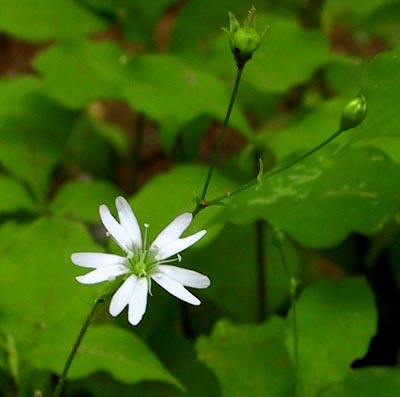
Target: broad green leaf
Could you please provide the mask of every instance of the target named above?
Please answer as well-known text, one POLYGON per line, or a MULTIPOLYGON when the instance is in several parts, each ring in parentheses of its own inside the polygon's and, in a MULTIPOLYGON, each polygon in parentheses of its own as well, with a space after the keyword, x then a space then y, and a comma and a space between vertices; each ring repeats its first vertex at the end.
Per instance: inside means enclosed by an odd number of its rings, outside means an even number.
POLYGON ((267 220, 270 224, 285 231, 296 240, 307 246, 316 247, 330 247, 336 245, 350 233, 355 231, 367 235, 377 233, 398 210, 400 199, 400 189, 399 184, 392 182, 400 179, 400 167, 381 152, 372 148, 339 148, 331 145, 304 161, 277 175, 263 181, 262 186, 252 187, 226 201, 228 207, 219 215, 226 221, 237 223, 248 223, 260 218, 267 220))
POLYGON ((91 13, 84 7, 80 6, 78 2, 71 0, 0 0, 0 30, 4 31, 10 34, 33 42, 54 39, 61 39, 78 38, 105 29, 106 25, 100 18, 91 13))
MULTIPOLYGON (((99 325, 90 327, 82 342, 69 373, 71 379, 81 378, 100 370, 108 372, 116 379, 128 383, 135 383, 147 380, 155 380, 170 383, 178 387, 182 387, 178 381, 170 374, 142 340, 132 332, 109 325, 99 325)), ((58 373, 62 372, 63 364, 62 358, 68 356, 71 346, 60 342, 59 329, 55 329, 48 334, 44 344, 40 343, 34 347, 30 358, 37 368, 54 370, 58 373)))
POLYGON ((106 204, 111 207, 114 206, 114 199, 121 194, 120 190, 112 184, 98 180, 98 181, 83 182, 75 181, 64 184, 53 200, 50 205, 50 209, 55 215, 64 216, 71 216, 86 222, 93 223, 99 223, 100 221, 98 210, 101 204, 106 204))
MULTIPOLYGON (((220 310, 231 318, 240 321, 255 321, 259 316, 259 309, 260 303, 258 285, 260 281, 258 275, 256 232, 255 225, 226 225, 217 237, 207 245, 199 248, 190 250, 184 255, 185 263, 198 264, 198 270, 207 275, 211 280, 211 286, 203 294, 207 300, 211 300, 220 310), (238 304, 238 296, 240 296, 240 304, 238 304)), ((271 313, 284 309, 289 297, 289 281, 283 267, 278 250, 271 242, 269 231, 266 227, 266 237, 264 242, 266 271, 265 289, 266 293, 265 302, 266 312, 271 313)), ((284 248, 287 265, 293 277, 297 276, 299 272, 299 262, 294 248, 288 243, 284 248)))
MULTIPOLYGON (((175 218, 185 212, 192 212, 195 207, 195 198, 201 195, 203 187, 208 171, 208 167, 200 165, 194 165, 177 166, 165 173, 155 177, 142 188, 130 201, 137 216, 140 224, 147 223, 150 225, 149 232, 149 241, 155 238, 159 232, 175 218)), ((195 218, 191 226, 188 230, 189 234, 207 227, 209 233, 202 239, 209 241, 213 238, 220 229, 218 225, 212 225, 210 221, 223 208, 218 206, 214 206, 201 211, 195 218)), ((209 187, 209 197, 220 194, 232 188, 234 182, 215 171, 209 187)))
MULTIPOLYGON (((71 253, 86 251, 101 251, 94 243, 83 225, 58 218, 47 218, 19 228, 18 233, 14 233, 8 241, 2 241, 1 247, 0 286, 2 293, 0 297, 0 304, 2 319, 1 325, 2 335, 10 334, 16 341, 20 363, 29 363, 33 368, 50 370, 59 374, 93 301, 94 294, 105 289, 104 285, 89 286, 80 284, 75 280, 75 276, 85 273, 85 269, 73 265, 70 260, 71 253)), ((157 379, 177 384, 173 377, 169 375, 142 342, 128 332, 116 329, 108 326, 90 328, 81 348, 81 354, 72 370, 72 377, 82 377, 100 369, 109 371, 118 379, 128 382, 136 382, 147 379, 157 379), (139 365, 140 369, 136 369, 139 362, 147 366, 139 365)))
POLYGON ((337 384, 327 388, 322 389, 318 394, 318 397, 348 397, 361 396, 365 397, 390 396, 394 396, 400 389, 400 369, 396 368, 382 367, 370 367, 368 368, 364 368, 354 371, 347 377, 343 383, 337 384))
POLYGON ((34 211, 35 205, 33 202, 26 189, 16 180, 0 174, 0 214, 24 210, 27 211, 34 211))
POLYGON ((398 0, 397 1, 389 2, 378 9, 363 21, 363 28, 368 32, 370 36, 383 38, 390 48, 394 48, 400 46, 400 26, 398 22, 400 19, 400 4, 398 0))
POLYGON ((333 91, 337 95, 342 96, 349 99, 349 100, 357 94, 361 86, 363 74, 366 65, 359 58, 346 58, 343 56, 342 58, 330 63, 325 66, 323 71, 324 79, 325 80, 329 90, 333 91))
POLYGON ((261 16, 257 23, 261 27, 269 25, 270 29, 265 35, 259 49, 254 55, 254 59, 246 67, 246 74, 244 77, 244 81, 248 82, 262 92, 283 92, 295 85, 308 81, 317 70, 322 66, 333 60, 337 57, 329 51, 329 46, 328 39, 320 32, 316 30, 311 30, 307 31, 303 29, 296 23, 294 19, 286 19, 266 14, 261 16))
POLYGON ((316 109, 305 116, 295 124, 288 127, 282 130, 276 131, 269 130, 257 135, 255 139, 256 144, 261 143, 273 151, 274 157, 279 161, 291 154, 298 152, 312 149, 324 141, 338 129, 342 110, 346 103, 343 99, 334 99, 320 104, 316 109))
POLYGON ((329 26, 335 24, 348 20, 348 17, 351 16, 360 18, 364 18, 375 11, 389 3, 393 2, 393 0, 370 0, 361 4, 358 0, 327 0, 323 7, 322 14, 322 18, 325 24, 329 26))
POLYGON ((81 323, 89 309, 88 302, 95 291, 80 284, 73 278, 83 272, 71 263, 70 256, 72 252, 83 251, 100 251, 99 247, 94 245, 91 238, 85 228, 79 224, 60 219, 46 218, 30 224, 19 226, 14 226, 14 232, 6 239, 1 240, 1 266, 0 289, 1 287, 0 304, 2 317, 1 328, 4 333, 11 333, 16 340, 20 354, 27 358, 29 352, 41 338, 55 326, 62 324, 66 330, 60 333, 60 338, 67 346, 71 346, 81 323))
MULTIPOLYGON (((140 111, 159 122, 161 128, 160 132, 162 142, 165 148, 170 149, 176 135, 183 126, 199 116, 206 115, 223 122, 229 101, 229 94, 224 84, 211 74, 195 69, 178 57, 167 55, 152 55, 133 57, 131 63, 134 86, 132 90, 124 89, 125 96, 133 108, 140 111)), ((249 135, 251 130, 240 109, 236 108, 231 117, 230 125, 237 128, 245 135, 249 135)))
POLYGON ((50 96, 65 106, 73 108, 80 108, 92 101, 100 99, 122 99, 121 87, 126 85, 128 91, 132 91, 132 70, 127 62, 126 51, 115 43, 106 41, 99 42, 87 41, 72 41, 57 44, 41 52, 35 59, 33 63, 36 70, 40 73, 44 91, 50 96))
POLYGON ((40 201, 44 201, 48 191, 49 178, 54 167, 60 160, 63 154, 65 145, 73 127, 77 115, 65 110, 40 94, 37 80, 32 78, 17 78, 10 80, 0 80, 0 161, 10 173, 27 183, 31 189, 34 197, 40 201))
POLYGON ((395 50, 378 54, 367 67, 361 89, 361 93, 366 97, 368 105, 368 113, 366 118, 362 124, 352 131, 349 139, 356 140, 394 136, 398 137, 400 132, 400 114, 398 105, 400 102, 400 80, 392 76, 397 76, 400 66, 400 48, 395 50))
POLYGON ((153 40, 154 32, 157 23, 162 13, 169 6, 175 3, 175 0, 161 0, 150 2, 131 0, 84 0, 84 2, 99 11, 111 14, 116 19, 124 37, 128 40, 133 41, 145 41, 150 44, 153 40))
MULTIPOLYGON (((192 120, 205 115, 223 122, 229 99, 229 93, 223 83, 212 75, 193 68, 178 57, 165 54, 154 54, 135 56, 128 58, 124 50, 114 43, 108 42, 97 43, 88 41, 82 42, 64 43, 54 46, 40 54, 34 61, 34 66, 41 74, 45 92, 67 107, 79 108, 93 100, 109 98, 127 100, 134 110, 142 113, 159 123, 162 143, 167 150, 171 148, 179 131, 192 120)), ((232 115, 231 126, 238 128, 244 135, 249 135, 251 129, 239 108, 232 115)))
MULTIPOLYGON (((241 0, 222 0, 210 2, 209 0, 197 0, 195 1, 186 2, 177 14, 171 39, 171 46, 173 51, 181 52, 190 51, 200 51, 205 53, 209 50, 214 39, 220 32, 220 27, 224 26, 229 27, 229 20, 228 11, 232 12, 242 21, 247 14, 250 5, 245 3, 241 0)), ((229 61, 233 64, 233 60, 229 61)))
MULTIPOLYGON (((351 364, 355 359, 363 357, 368 349, 370 340, 377 331, 377 315, 373 293, 364 279, 360 278, 348 278, 338 282, 327 280, 306 288, 301 295, 296 305, 298 344, 298 397, 310 397, 317 396, 318 390, 344 380, 352 371, 351 364)), ((287 344, 292 347, 293 337, 288 334, 287 344)), ((287 316, 291 320, 291 313, 287 316)))
POLYGON ((294 373, 286 350, 282 340, 286 332, 285 326, 281 319, 273 317, 267 322, 261 325, 244 325, 236 326, 226 320, 219 321, 210 337, 200 337, 197 343, 197 349, 200 360, 214 370, 220 382, 223 396, 230 397, 289 396, 294 396, 294 373))
MULTIPOLYGON (((257 23, 261 32, 265 26, 269 25, 270 29, 264 35, 260 46, 246 65, 243 75, 243 82, 249 84, 258 91, 265 93, 277 92, 283 93, 293 86, 308 81, 319 68, 333 61, 342 58, 337 55, 330 53, 328 40, 318 30, 308 31, 302 29, 295 20, 276 16, 269 14, 260 14, 257 23)), ((234 63, 227 34, 220 34, 213 46, 211 53, 200 61, 204 68, 209 67, 225 76, 232 73, 234 63)))

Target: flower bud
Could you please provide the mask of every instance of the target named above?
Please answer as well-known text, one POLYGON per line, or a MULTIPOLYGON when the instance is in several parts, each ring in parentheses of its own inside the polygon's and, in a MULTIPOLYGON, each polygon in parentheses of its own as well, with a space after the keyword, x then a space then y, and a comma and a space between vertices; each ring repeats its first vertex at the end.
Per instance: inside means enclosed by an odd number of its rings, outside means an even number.
POLYGON ((340 125, 340 129, 343 131, 353 128, 357 127, 365 118, 367 114, 367 102, 364 96, 361 95, 349 102, 344 108, 341 117, 340 125))
POLYGON ((245 64, 252 56, 254 52, 259 47, 263 33, 259 34, 255 28, 256 12, 254 6, 250 9, 242 27, 236 18, 232 13, 229 13, 230 23, 229 32, 227 29, 223 29, 229 34, 230 42, 230 46, 235 58, 236 63, 239 68, 243 68, 245 64))

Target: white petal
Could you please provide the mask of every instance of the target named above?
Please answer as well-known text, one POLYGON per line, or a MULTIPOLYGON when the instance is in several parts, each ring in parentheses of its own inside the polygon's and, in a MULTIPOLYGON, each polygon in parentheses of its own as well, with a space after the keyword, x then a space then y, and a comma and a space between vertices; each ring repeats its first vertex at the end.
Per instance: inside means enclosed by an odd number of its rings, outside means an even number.
POLYGON ((78 252, 80 253, 75 253, 71 255, 71 260, 74 264, 82 267, 91 268, 99 268, 121 264, 126 263, 127 259, 124 257, 112 254, 102 253, 78 252))
POLYGON ((156 260, 160 260, 165 259, 182 251, 194 244, 199 240, 207 233, 206 230, 203 230, 185 238, 173 241, 165 246, 160 248, 157 252, 156 256, 156 260))
POLYGON ((135 275, 131 275, 131 276, 127 278, 117 291, 114 294, 110 304, 109 311, 111 315, 115 317, 121 313, 128 304, 132 294, 137 284, 139 278, 135 275))
POLYGON ((148 281, 146 277, 141 277, 138 281, 129 301, 128 317, 128 321, 134 326, 138 324, 141 320, 146 310, 147 303, 148 289, 148 281))
POLYGON ((121 275, 126 274, 130 271, 128 268, 122 265, 113 265, 115 266, 110 266, 96 269, 90 272, 85 275, 76 277, 76 280, 83 284, 94 284, 99 283, 105 281, 112 281, 117 277, 121 275))
POLYGON ((209 287, 210 283, 210 279, 206 276, 199 273, 195 271, 174 266, 166 265, 158 265, 158 271, 173 279, 182 285, 188 287, 199 288, 201 289, 209 287))
POLYGON ((178 282, 162 273, 156 273, 151 276, 153 280, 172 295, 188 303, 195 305, 200 305, 201 301, 197 298, 187 290, 178 282))
POLYGON ((126 199, 122 197, 117 197, 116 201, 115 201, 118 212, 119 218, 121 225, 132 242, 135 247, 139 249, 142 247, 142 241, 140 228, 132 209, 126 199))
POLYGON ((194 216, 190 213, 184 213, 173 220, 157 237, 152 244, 150 248, 151 249, 156 247, 160 248, 168 244, 173 241, 177 240, 187 228, 190 224, 194 216))
POLYGON ((133 250, 133 246, 132 242, 122 226, 117 222, 110 212, 110 211, 106 205, 101 205, 99 209, 100 216, 103 223, 105 227, 114 239, 117 244, 127 253, 133 250))

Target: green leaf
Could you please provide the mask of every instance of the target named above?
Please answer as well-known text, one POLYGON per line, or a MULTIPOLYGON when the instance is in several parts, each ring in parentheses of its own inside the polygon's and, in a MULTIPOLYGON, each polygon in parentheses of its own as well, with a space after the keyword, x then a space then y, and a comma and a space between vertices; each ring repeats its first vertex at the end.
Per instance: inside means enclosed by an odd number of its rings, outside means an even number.
POLYGON ((218 219, 238 223, 249 223, 261 218, 266 220, 275 227, 282 229, 292 237, 306 246, 323 248, 336 245, 353 231, 368 235, 377 233, 397 211, 400 203, 400 185, 392 182, 400 179, 400 166, 392 161, 380 151, 370 148, 356 148, 348 147, 340 150, 334 146, 330 146, 289 169, 263 182, 263 186, 257 189, 254 186, 238 194, 227 201, 227 206, 218 219))
POLYGON ((0 0, 0 29, 20 38, 35 42, 52 39, 61 39, 78 38, 100 30, 104 30, 106 24, 99 18, 89 12, 77 2, 72 0, 58 0, 55 2, 51 0, 20 0, 16 1, 12 0, 0 0))
POLYGON ((254 141, 258 144, 260 143, 272 150, 275 158, 280 161, 287 156, 296 152, 306 150, 310 150, 318 145, 325 140, 338 129, 341 115, 343 108, 346 103, 343 99, 334 99, 322 103, 313 111, 303 117, 294 124, 282 130, 276 131, 267 130, 263 133, 257 135, 254 141))
POLYGON ((53 200, 50 205, 50 209, 55 215, 64 216, 71 216, 90 223, 99 223, 99 216, 98 209, 101 204, 106 204, 113 208, 115 198, 121 194, 120 190, 112 184, 101 181, 97 181, 83 182, 75 181, 64 184, 53 200))
POLYGON ((262 92, 284 92, 291 87, 309 80, 316 71, 322 66, 335 59, 335 55, 330 53, 328 39, 321 32, 314 30, 310 30, 306 31, 299 26, 294 19, 287 19, 270 15, 260 15, 257 23, 259 27, 269 25, 270 29, 265 35, 259 49, 254 55, 254 59, 246 67, 246 74, 243 80, 249 83, 262 92))
POLYGON ((378 54, 367 67, 362 86, 361 92, 367 100, 368 106, 368 113, 366 118, 360 126, 353 130, 349 138, 351 141, 394 136, 399 137, 400 133, 400 115, 398 107, 400 100, 400 79, 393 79, 393 76, 397 75, 400 65, 400 48, 395 50, 378 54))
MULTIPOLYGON (((341 381, 352 372, 351 363, 356 359, 361 357, 367 352, 370 340, 377 330, 377 316, 374 297, 366 281, 361 278, 349 278, 338 282, 336 281, 326 280, 320 283, 306 288, 301 295, 296 305, 298 336, 298 397, 312 397, 317 395, 318 390, 341 381)), ((292 347, 293 337, 288 335, 287 344, 292 347)), ((290 312, 288 318, 292 317, 290 312)))
MULTIPOLYGON (((170 374, 142 340, 132 332, 109 325, 98 325, 89 328, 83 340, 69 373, 69 378, 74 379, 84 377, 101 370, 111 373, 114 378, 122 382, 135 383, 142 381, 155 380, 170 383, 178 387, 182 388, 179 382, 170 374)), ((71 346, 60 342, 59 329, 48 334, 45 343, 36 345, 30 357, 38 369, 56 369, 57 374, 61 372, 64 364, 62 358, 66 358, 70 352, 71 346)))
POLYGON ((342 21, 346 21, 345 17, 350 15, 355 16, 359 18, 364 18, 366 17, 388 3, 394 2, 391 0, 370 0, 367 2, 360 3, 359 1, 355 0, 327 0, 323 7, 322 14, 322 18, 327 28, 336 22, 335 20, 342 21))
POLYGON ((127 62, 126 52, 114 42, 96 42, 83 40, 59 43, 41 52, 35 59, 33 63, 36 70, 40 73, 44 91, 50 96, 65 106, 76 109, 84 106, 93 100, 104 99, 123 99, 121 87, 126 85, 128 91, 132 90, 132 71, 127 62))
POLYGON ((294 373, 287 353, 281 340, 286 332, 285 326, 281 319, 274 317, 262 325, 246 325, 236 326, 225 320, 219 321, 210 337, 200 337, 196 346, 200 360, 214 370, 220 382, 223 396, 229 397, 294 396, 294 373))
POLYGON ((12 80, 0 80, 0 161, 9 172, 27 183, 32 190, 34 197, 40 201, 44 201, 48 191, 49 178, 55 166, 62 157, 65 145, 73 127, 77 115, 67 111, 41 95, 38 80, 31 78, 17 78, 12 80))
POLYGON ((337 384, 322 390, 318 393, 318 397, 348 397, 361 396, 365 397, 388 396, 393 396, 396 390, 400 390, 400 370, 397 368, 371 367, 369 368, 365 368, 354 371, 347 377, 343 383, 337 384))
MULTIPOLYGON (((171 47, 173 51, 182 52, 188 51, 193 52, 196 50, 206 53, 209 49, 216 36, 220 33, 220 27, 229 25, 229 20, 228 11, 234 12, 238 16, 241 21, 244 18, 250 6, 241 0, 222 0, 210 2, 209 0, 195 0, 197 1, 186 2, 177 14, 171 39, 171 47)), ((231 58, 230 62, 233 67, 233 61, 231 58)), ((227 46, 229 46, 227 38, 227 46)))
MULTIPOLYGON (((329 52, 329 44, 327 38, 323 36, 321 32, 315 30, 311 31, 304 30, 292 19, 275 16, 271 14, 258 14, 257 25, 261 29, 269 24, 270 28, 263 37, 260 46, 254 54, 252 59, 247 63, 243 75, 243 82, 248 83, 258 91, 265 93, 283 93, 293 86, 308 81, 319 67, 342 58, 329 52)), ((224 76, 233 69, 228 66, 233 63, 233 56, 230 49, 228 36, 222 33, 214 43, 211 53, 207 55, 206 61, 200 60, 204 67, 217 71, 224 76)))
POLYGON ((175 3, 175 0, 160 0, 152 2, 125 0, 84 0, 84 2, 99 11, 112 14, 118 21, 118 25, 124 38, 131 41, 145 41, 150 44, 152 43, 155 29, 162 13, 171 5, 175 3))
MULTIPOLYGON (((192 120, 204 115, 223 121, 229 99, 229 94, 224 84, 214 76, 193 68, 177 57, 165 54, 142 55, 132 57, 128 59, 124 50, 114 43, 108 42, 88 42, 61 43, 43 52, 34 60, 34 67, 41 73, 45 92, 65 106, 75 108, 79 108, 96 99, 109 98, 127 100, 133 109, 144 114, 159 123, 162 143, 167 150, 171 148, 179 131, 192 120)), ((243 114, 237 108, 231 118, 231 126, 238 128, 245 135, 249 135, 251 130, 243 114)))
POLYGON ((2 239, 0 247, 1 274, 0 279, 0 287, 2 291, 0 298, 0 304, 2 316, 1 329, 6 333, 11 333, 16 340, 20 354, 27 355, 45 333, 58 324, 62 324, 65 329, 59 336, 70 347, 76 334, 88 310, 87 303, 89 298, 93 293, 93 289, 82 286, 73 278, 82 272, 70 262, 70 256, 72 252, 81 251, 100 251, 99 247, 94 245, 91 238, 85 228, 79 224, 60 219, 45 218, 30 224, 20 226, 14 225, 13 230, 8 239, 2 239))
MULTIPOLYGON (((211 286, 204 293, 198 292, 199 296, 204 295, 207 300, 211 300, 224 314, 237 321, 255 321, 259 316, 259 293, 256 286, 259 282, 257 275, 258 274, 256 250, 256 230, 254 225, 226 225, 217 237, 205 246, 189 250, 184 255, 185 263, 202 265, 199 270, 211 279, 211 286), (240 304, 238 304, 238 296, 240 296, 240 304)), ((282 265, 278 250, 272 243, 269 236, 264 240, 266 269, 266 295, 265 304, 268 314, 284 309, 289 297, 289 281, 282 265)), ((297 276, 299 272, 299 262, 296 252, 289 242, 284 248, 288 268, 293 276, 297 276)))
MULTIPOLYGON (((156 176, 141 189, 130 201, 134 210, 137 215, 140 224, 147 223, 150 225, 149 232, 149 241, 155 238, 160 231, 176 217, 185 212, 192 212, 195 207, 195 198, 200 196, 208 171, 208 167, 200 165, 192 164, 193 165, 177 166, 163 174, 156 176)), ((219 224, 212 225, 211 221, 214 216, 221 211, 222 207, 214 206, 198 213, 187 233, 192 233, 204 228, 208 228, 208 234, 195 246, 201 245, 203 240, 210 241, 219 232, 220 228, 219 224)), ((210 185, 209 192, 210 197, 220 194, 233 187, 233 181, 223 176, 217 171, 215 171, 210 185)))
MULTIPOLYGON (((26 362, 34 368, 50 370, 59 374, 77 335, 90 308, 94 292, 105 289, 104 285, 90 286, 79 284, 74 277, 84 273, 83 269, 74 266, 69 259, 72 252, 101 251, 94 243, 83 225, 58 218, 45 218, 23 227, 19 227, 9 240, 1 240, 0 253, 0 287, 2 291, 0 298, 0 307, 2 315, 1 334, 10 335, 15 339, 21 364, 26 362)), ((90 328, 81 348, 81 353, 71 371, 72 377, 82 377, 100 369, 110 371, 117 379, 132 383, 147 379, 156 379, 178 385, 177 381, 167 373, 145 345, 131 333, 108 326, 90 328)))
MULTIPOLYGON (((153 55, 136 57, 132 58, 132 78, 134 82, 134 90, 125 90, 126 98, 133 108, 140 111, 159 122, 161 127, 160 133, 162 142, 165 148, 169 149, 181 127, 198 117, 204 115, 210 116, 220 121, 224 120, 229 98, 229 94, 224 84, 214 76, 192 67, 181 59, 170 55, 153 55)), ((249 136, 251 129, 240 109, 236 109, 231 118, 230 126, 238 128, 243 134, 249 136)))
POLYGON ((1 214, 23 210, 28 211, 34 211, 35 205, 32 201, 32 199, 24 187, 14 179, 4 176, 0 175, 0 189, 1 193, 0 198, 0 212, 1 214))

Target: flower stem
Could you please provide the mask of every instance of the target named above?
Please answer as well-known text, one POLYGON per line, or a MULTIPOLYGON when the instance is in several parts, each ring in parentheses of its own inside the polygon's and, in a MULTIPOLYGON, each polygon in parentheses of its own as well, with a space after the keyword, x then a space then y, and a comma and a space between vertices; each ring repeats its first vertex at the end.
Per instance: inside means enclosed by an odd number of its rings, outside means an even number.
POLYGON ((257 310, 257 319, 260 323, 265 320, 266 304, 266 273, 265 238, 265 229, 266 225, 264 220, 257 220, 255 223, 255 233, 256 253, 257 269, 258 291, 258 300, 259 302, 257 310))
POLYGON ((296 303, 296 293, 298 282, 295 278, 291 276, 281 244, 277 245, 282 265, 287 276, 289 283, 289 289, 290 301, 292 310, 293 332, 294 357, 296 369, 298 368, 298 333, 297 326, 296 303))
POLYGON ((217 164, 219 157, 223 140, 225 136, 231 113, 236 97, 242 74, 244 66, 237 68, 237 73, 234 88, 232 92, 230 100, 225 118, 222 129, 217 141, 216 146, 211 164, 208 173, 201 196, 201 200, 205 199, 208 188, 212 175, 214 169, 217 164))
MULTIPOLYGON (((325 146, 341 134, 344 130, 340 129, 337 131, 324 141, 303 155, 288 164, 270 172, 265 174, 261 177, 261 181, 267 179, 291 167, 310 156, 320 149, 325 146)), ((260 183, 260 178, 258 177, 241 186, 214 199, 208 201, 206 206, 201 204, 196 207, 194 213, 196 213, 203 209, 207 206, 221 204, 221 200, 222 201, 232 196, 253 186, 260 183)))
POLYGON ((78 350, 84 336, 90 324, 94 314, 99 306, 99 305, 103 303, 108 293, 103 293, 100 297, 95 299, 94 303, 75 341, 68 357, 61 375, 60 376, 52 397, 58 397, 61 395, 68 372, 78 350))

